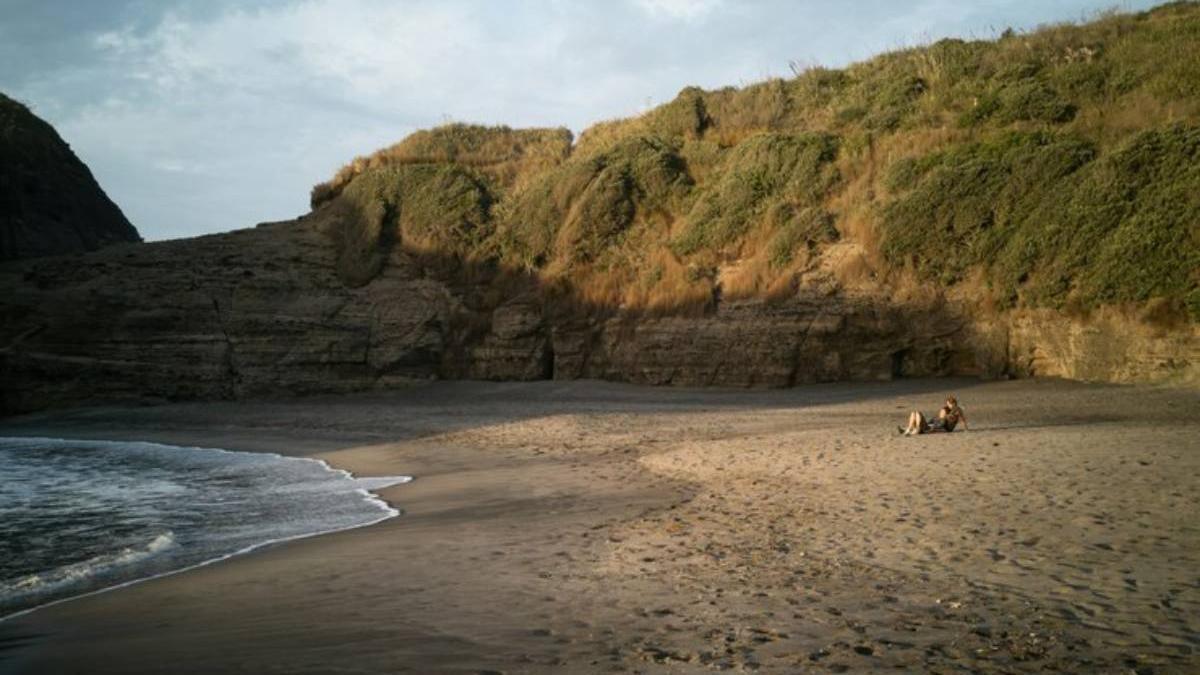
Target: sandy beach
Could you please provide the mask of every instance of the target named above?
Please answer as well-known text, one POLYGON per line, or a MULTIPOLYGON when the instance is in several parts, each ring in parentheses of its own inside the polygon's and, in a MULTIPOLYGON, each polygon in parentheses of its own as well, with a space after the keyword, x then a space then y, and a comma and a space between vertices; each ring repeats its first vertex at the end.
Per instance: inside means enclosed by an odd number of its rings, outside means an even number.
POLYGON ((829 385, 772 391, 654 389, 587 381, 516 384, 435 382, 396 392, 274 401, 175 404, 140 408, 98 408, 11 418, 0 422, 0 434, 141 440, 317 457, 363 476, 409 474, 416 480, 380 493, 405 513, 379 525, 280 545, 200 569, 51 607, 0 624, 0 673, 274 672, 341 673, 707 672, 716 669, 774 672, 1090 672, 1183 673, 1200 671, 1200 392, 1048 381, 979 382, 943 380, 829 385), (910 409, 933 410, 946 392, 957 394, 970 419, 970 432, 902 439, 895 430, 910 409))

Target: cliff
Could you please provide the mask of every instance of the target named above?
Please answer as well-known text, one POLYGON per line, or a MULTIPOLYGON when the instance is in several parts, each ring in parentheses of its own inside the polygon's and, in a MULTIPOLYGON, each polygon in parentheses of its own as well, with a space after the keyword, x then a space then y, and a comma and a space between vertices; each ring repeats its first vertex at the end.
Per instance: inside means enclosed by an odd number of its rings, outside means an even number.
POLYGON ((512 379, 597 377, 655 384, 761 386, 928 375, 1055 376, 1116 382, 1200 383, 1200 11, 1195 3, 1175 3, 1152 11, 976 42, 952 40, 881 56, 842 70, 817 69, 740 89, 685 89, 675 100, 637 118, 601 123, 575 139, 565 130, 451 125, 419 133, 349 165, 312 191, 313 213, 298 220, 220 235, 0 266, 0 286, 11 290, 0 302, 0 363, 6 411, 97 400, 220 397, 366 389, 430 377, 512 379))
POLYGON ((49 124, 37 117, 23 105, 0 93, 0 260, 92 251, 112 243, 141 241, 139 235, 120 210, 105 194, 90 172, 49 124))

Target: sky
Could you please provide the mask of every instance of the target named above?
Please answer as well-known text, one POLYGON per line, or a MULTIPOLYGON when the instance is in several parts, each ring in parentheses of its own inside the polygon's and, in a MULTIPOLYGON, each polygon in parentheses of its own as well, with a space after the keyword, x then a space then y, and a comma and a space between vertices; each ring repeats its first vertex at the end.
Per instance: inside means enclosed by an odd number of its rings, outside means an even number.
POLYGON ((309 189, 355 157, 394 143, 415 130, 449 122, 567 127, 577 133, 596 121, 633 115, 670 100, 685 86, 722 87, 790 75, 790 64, 841 67, 879 52, 931 42, 943 37, 990 38, 1009 26, 1019 31, 1052 22, 1084 20, 1103 9, 1141 10, 1158 3, 1141 0, 829 0, 0 0, 0 90, 25 103, 56 127, 147 241, 192 236, 292 218, 307 211, 309 189))

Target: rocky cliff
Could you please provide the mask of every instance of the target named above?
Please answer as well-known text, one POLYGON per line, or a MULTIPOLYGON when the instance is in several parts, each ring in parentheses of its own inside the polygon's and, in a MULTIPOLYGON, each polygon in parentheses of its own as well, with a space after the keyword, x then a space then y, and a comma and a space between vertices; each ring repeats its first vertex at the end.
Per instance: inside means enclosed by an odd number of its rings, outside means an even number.
POLYGON ((783 385, 848 378, 887 378, 905 367, 916 373, 953 371, 949 363, 962 322, 920 326, 874 300, 808 296, 768 306, 758 302, 736 302, 702 317, 625 317, 549 302, 531 277, 504 280, 513 293, 490 306, 482 294, 498 281, 496 270, 474 270, 477 288, 447 280, 438 262, 394 248, 379 275, 367 284, 352 288, 341 281, 330 231, 337 221, 318 216, 198 239, 109 248, 83 257, 39 259, 0 266, 0 286, 13 291, 1 298, 3 407, 7 412, 100 400, 169 400, 361 390, 439 376, 508 379, 603 377, 658 384, 783 385))
POLYGON ((90 251, 115 243, 140 241, 139 235, 120 210, 105 194, 90 172, 49 124, 37 117, 23 105, 0 93, 0 260, 90 251))
POLYGON ((1116 382, 1200 383, 1200 64, 1199 42, 1200 7, 1180 2, 1147 12, 984 42, 947 41, 886 55, 841 71, 819 69, 741 89, 682 91, 676 100, 640 117, 597 125, 575 140, 567 130, 450 125, 416 134, 371 156, 357 159, 312 191, 313 213, 294 221, 188 240, 109 248, 82 256, 0 263, 0 368, 4 412, 104 400, 160 400, 361 390, 432 377, 505 379, 594 378, 694 386, 787 386, 809 382, 940 375, 1055 376, 1116 382))
POLYGON ((435 377, 514 380, 600 378, 660 385, 778 387, 813 382, 947 375, 1045 375, 1120 382, 1200 382, 1200 334, 1195 327, 1156 328, 1137 318, 1114 314, 1068 319, 1053 311, 1012 314, 987 322, 974 317, 957 302, 900 302, 875 288, 851 288, 813 279, 784 298, 720 300, 704 314, 655 316, 608 311, 539 287, 538 279, 489 268, 470 270, 471 284, 458 264, 395 248, 371 283, 351 288, 339 278, 337 249, 330 244, 337 222, 322 214, 199 239, 114 247, 80 257, 38 259, 0 265, 0 286, 11 291, 0 298, 0 410, 9 413, 105 401, 141 402, 291 395, 386 388, 435 377), (488 292, 499 284, 509 291, 490 300, 488 292))

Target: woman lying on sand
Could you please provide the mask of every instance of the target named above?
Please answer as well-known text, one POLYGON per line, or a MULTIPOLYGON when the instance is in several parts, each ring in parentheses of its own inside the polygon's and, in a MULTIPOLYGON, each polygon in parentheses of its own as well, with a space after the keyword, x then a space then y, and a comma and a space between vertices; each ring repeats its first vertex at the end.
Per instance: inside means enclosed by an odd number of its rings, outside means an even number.
POLYGON ((909 416, 907 428, 898 427, 899 431, 906 436, 928 433, 943 432, 952 432, 961 420, 964 430, 969 429, 964 410, 959 406, 955 397, 948 396, 943 407, 938 412, 936 417, 928 418, 919 411, 913 411, 909 416))

